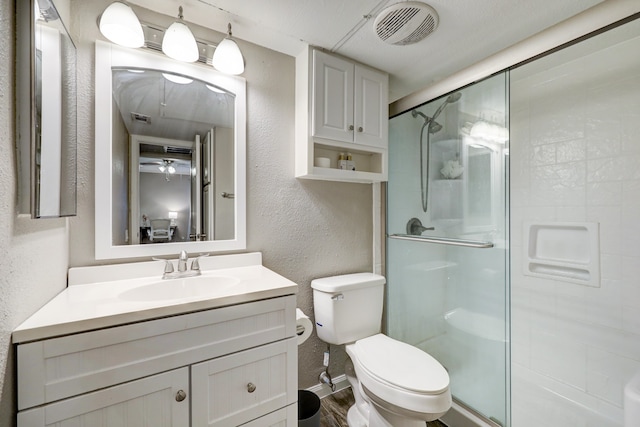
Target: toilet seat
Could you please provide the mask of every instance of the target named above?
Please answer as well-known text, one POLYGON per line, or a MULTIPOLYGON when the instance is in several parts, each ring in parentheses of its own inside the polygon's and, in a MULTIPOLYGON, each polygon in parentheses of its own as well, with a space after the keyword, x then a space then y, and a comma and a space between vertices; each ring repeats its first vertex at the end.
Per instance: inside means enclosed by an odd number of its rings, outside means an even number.
POLYGON ((423 394, 440 394, 449 387, 449 377, 442 365, 427 353, 413 346, 393 339, 383 334, 378 334, 355 342, 355 349, 358 355, 358 359, 363 369, 367 370, 369 374, 378 380, 399 388, 423 394))
POLYGON ((356 373, 366 392, 397 407, 420 413, 445 413, 451 405, 451 396, 449 390, 449 377, 444 367, 428 354, 417 348, 405 343, 393 339, 382 334, 377 334, 360 340, 346 346, 347 352, 353 361, 356 373))

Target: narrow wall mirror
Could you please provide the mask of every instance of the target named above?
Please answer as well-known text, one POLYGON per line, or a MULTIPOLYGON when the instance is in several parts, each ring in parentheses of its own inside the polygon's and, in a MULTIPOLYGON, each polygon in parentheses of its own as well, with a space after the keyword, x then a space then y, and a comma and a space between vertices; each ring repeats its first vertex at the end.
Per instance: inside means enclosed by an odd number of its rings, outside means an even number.
POLYGON ((30 214, 34 218, 52 218, 76 215, 76 49, 63 20, 70 20, 68 0, 37 0, 16 2, 17 32, 17 105, 18 205, 19 213, 30 214))
POLYGON ((96 259, 174 254, 184 249, 189 252, 206 252, 244 249, 246 245, 245 216, 245 131, 246 127, 245 82, 243 78, 223 75, 205 65, 180 63, 151 52, 128 49, 102 42, 96 42, 96 259))

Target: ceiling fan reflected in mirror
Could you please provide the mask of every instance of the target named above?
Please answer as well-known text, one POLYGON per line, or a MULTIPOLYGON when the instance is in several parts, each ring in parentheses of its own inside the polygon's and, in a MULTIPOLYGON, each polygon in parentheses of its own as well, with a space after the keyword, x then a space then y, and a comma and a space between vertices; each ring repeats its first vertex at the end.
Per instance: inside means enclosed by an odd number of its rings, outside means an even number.
POLYGON ((155 161, 141 161, 144 159, 141 159, 140 166, 142 171, 142 166, 156 166, 159 171, 165 174, 166 181, 170 181, 170 176, 176 173, 177 171, 175 164, 176 160, 174 159, 159 159, 155 161))

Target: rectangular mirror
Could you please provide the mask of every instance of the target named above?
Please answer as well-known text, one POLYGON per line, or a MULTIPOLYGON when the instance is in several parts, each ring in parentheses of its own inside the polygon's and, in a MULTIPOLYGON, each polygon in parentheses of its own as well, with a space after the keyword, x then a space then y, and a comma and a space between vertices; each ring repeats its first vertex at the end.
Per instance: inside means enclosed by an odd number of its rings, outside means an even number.
POLYGON ((223 75, 207 65, 182 63, 149 51, 128 49, 107 43, 96 42, 96 259, 175 254, 184 249, 188 252, 207 252, 244 249, 246 245, 245 216, 245 184, 246 84, 243 78, 223 75))
POLYGON ((55 0, 60 5, 59 10, 52 0, 16 1, 17 31, 17 134, 19 212, 37 218, 52 218, 76 215, 76 146, 77 142, 76 95, 76 48, 61 16, 69 16, 69 0, 55 0))

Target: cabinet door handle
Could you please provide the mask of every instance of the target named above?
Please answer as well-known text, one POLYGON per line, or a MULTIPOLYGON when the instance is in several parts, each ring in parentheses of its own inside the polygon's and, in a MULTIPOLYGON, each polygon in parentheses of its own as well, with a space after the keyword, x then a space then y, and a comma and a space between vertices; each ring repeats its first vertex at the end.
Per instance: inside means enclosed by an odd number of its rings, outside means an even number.
POLYGON ((248 383, 247 386, 247 391, 250 393, 252 393, 256 390, 256 386, 252 383, 248 383))
POLYGON ((358 132, 363 132, 363 127, 358 127, 358 132))
POLYGON ((354 130, 354 126, 353 125, 349 125, 349 130, 352 131, 354 130))
POLYGON ((179 390, 176 394, 175 399, 178 402, 182 402, 187 396, 187 395, 183 390, 179 390))

